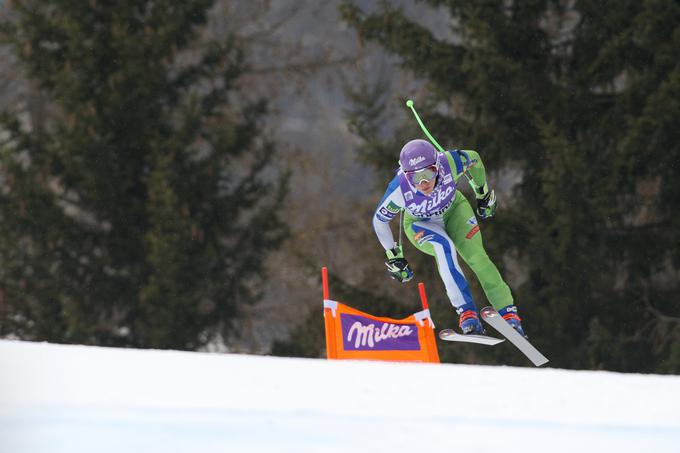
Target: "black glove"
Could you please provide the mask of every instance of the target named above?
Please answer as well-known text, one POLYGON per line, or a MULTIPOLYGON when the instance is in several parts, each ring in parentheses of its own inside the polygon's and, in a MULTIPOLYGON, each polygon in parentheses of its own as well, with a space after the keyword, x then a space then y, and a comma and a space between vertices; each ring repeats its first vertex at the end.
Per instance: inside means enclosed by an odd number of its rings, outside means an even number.
POLYGON ((402 283, 410 281, 413 277, 413 273, 407 261, 404 257, 402 248, 400 246, 390 250, 387 250, 386 254, 388 259, 385 263, 388 269, 388 272, 392 278, 402 283))
POLYGON ((479 192, 476 193, 477 199, 477 207, 476 212, 480 219, 484 220, 492 217, 495 213, 497 207, 497 203, 495 194, 494 190, 489 190, 486 183, 483 187, 479 188, 479 192))

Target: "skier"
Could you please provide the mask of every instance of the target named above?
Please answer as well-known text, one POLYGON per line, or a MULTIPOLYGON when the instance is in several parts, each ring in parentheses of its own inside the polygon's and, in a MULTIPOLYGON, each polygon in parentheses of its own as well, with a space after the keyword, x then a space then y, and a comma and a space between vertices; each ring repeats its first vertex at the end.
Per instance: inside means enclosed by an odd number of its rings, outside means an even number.
POLYGON ((477 276, 489 302, 507 322, 521 334, 525 336, 510 289, 484 250, 480 229, 471 205, 456 187, 459 178, 467 173, 476 195, 477 214, 482 220, 494 216, 497 205, 494 190, 489 190, 484 166, 477 152, 470 150, 453 150, 439 153, 431 143, 425 140, 415 139, 405 144, 400 153, 399 168, 396 175, 390 183, 373 216, 373 226, 381 244, 386 251, 388 271, 393 278, 401 282, 407 282, 413 278, 413 272, 404 256, 401 244, 395 243, 389 222, 404 209, 403 228, 410 242, 419 250, 435 257, 439 273, 444 283, 447 294, 459 317, 459 327, 464 334, 484 334, 485 330, 480 322, 477 309, 457 259, 458 252, 477 276))

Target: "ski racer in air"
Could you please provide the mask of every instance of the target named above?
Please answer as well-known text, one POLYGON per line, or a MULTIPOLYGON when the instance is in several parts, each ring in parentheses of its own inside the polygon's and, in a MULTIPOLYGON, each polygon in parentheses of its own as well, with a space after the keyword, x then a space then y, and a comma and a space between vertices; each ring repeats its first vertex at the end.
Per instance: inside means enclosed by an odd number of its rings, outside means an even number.
POLYGON ((455 150, 440 152, 428 141, 416 139, 405 144, 400 153, 398 172, 390 183, 373 216, 373 226, 381 244, 386 251, 388 271, 393 278, 401 282, 407 282, 413 278, 413 273, 404 255, 402 245, 395 242, 389 222, 403 211, 403 229, 411 243, 419 250, 434 257, 447 294, 459 317, 459 327, 463 334, 485 334, 467 282, 459 265, 457 255, 461 256, 476 275, 489 302, 508 323, 523 336, 525 336, 510 289, 485 251, 477 219, 469 202, 456 187, 460 176, 467 175, 476 194, 476 212, 480 219, 487 219, 493 216, 497 207, 495 193, 488 187, 484 166, 478 152, 470 150, 455 150))

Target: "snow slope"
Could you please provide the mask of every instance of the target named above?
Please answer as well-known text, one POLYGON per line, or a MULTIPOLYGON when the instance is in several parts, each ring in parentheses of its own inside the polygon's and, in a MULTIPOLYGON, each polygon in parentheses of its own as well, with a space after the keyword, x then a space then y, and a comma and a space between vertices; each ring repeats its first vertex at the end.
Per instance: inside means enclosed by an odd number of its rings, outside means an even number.
POLYGON ((268 452, 415 452, 431 450, 476 452, 680 452, 680 376, 666 376, 501 367, 334 361, 164 351, 130 350, 8 341, 0 341, 0 453, 268 452))

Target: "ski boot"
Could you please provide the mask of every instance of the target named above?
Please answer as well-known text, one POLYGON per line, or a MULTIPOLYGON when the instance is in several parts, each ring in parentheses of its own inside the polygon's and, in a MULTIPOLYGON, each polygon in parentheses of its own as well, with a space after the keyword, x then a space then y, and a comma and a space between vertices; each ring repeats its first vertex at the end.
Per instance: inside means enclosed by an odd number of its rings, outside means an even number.
POLYGON ((514 305, 510 305, 498 310, 498 312, 508 324, 512 327, 521 335, 526 338, 528 338, 524 332, 521 324, 521 320, 517 313, 517 307, 514 305))
POLYGON ((459 327, 463 334, 470 334, 483 335, 486 333, 479 319, 476 308, 462 307, 458 309, 459 319, 459 327))

